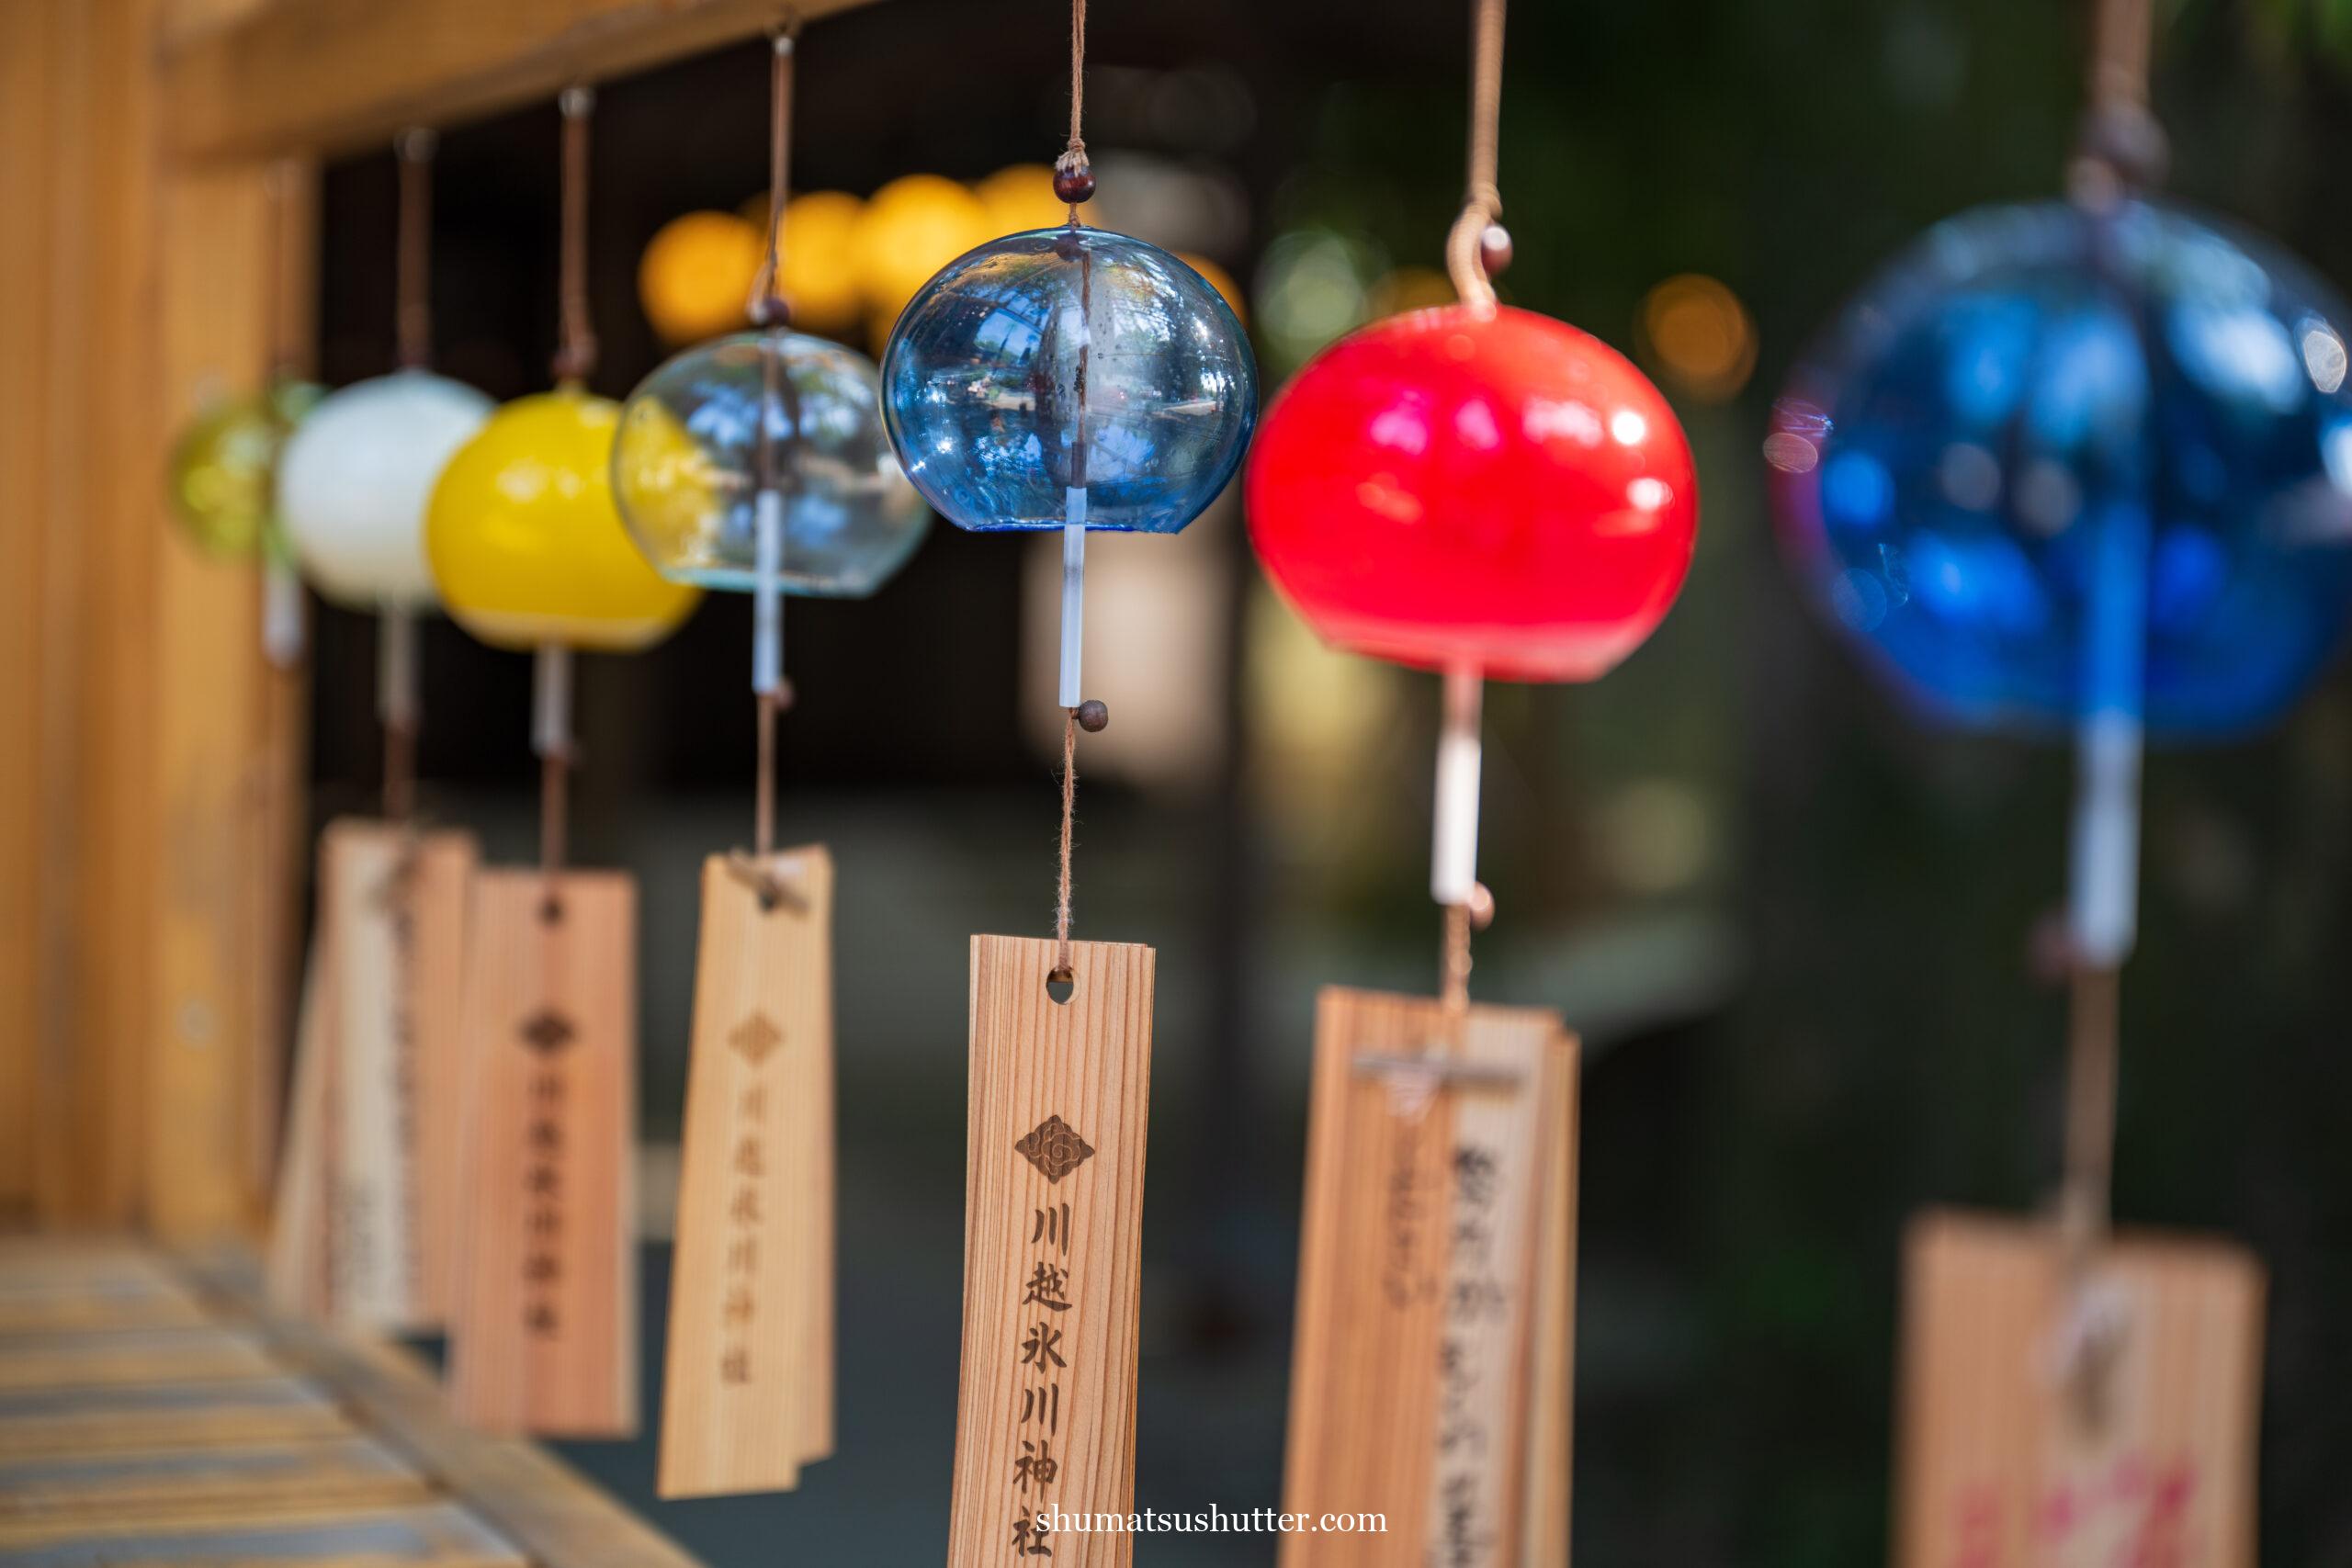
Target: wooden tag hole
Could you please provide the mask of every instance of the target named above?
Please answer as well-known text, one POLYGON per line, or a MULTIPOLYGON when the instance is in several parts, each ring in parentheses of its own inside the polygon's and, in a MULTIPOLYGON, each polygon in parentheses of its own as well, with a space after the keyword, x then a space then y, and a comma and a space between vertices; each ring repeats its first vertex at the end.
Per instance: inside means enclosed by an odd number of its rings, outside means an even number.
POLYGON ((1075 983, 1073 971, 1066 967, 1057 967, 1048 973, 1046 982, 1046 988, 1049 997, 1057 1004, 1067 1004, 1074 994, 1075 983))
POLYGON ((564 917, 564 907, 561 898, 557 895, 550 893, 545 897, 539 907, 538 917, 542 924, 551 926, 560 924, 564 917))

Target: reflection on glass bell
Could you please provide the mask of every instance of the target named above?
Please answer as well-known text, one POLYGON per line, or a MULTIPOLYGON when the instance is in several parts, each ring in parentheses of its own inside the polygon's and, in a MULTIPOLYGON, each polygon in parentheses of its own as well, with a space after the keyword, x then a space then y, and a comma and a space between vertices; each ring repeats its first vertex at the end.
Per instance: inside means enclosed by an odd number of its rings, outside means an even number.
POLYGON ((619 405, 569 388, 506 403, 453 456, 435 487, 426 517, 426 552, 446 608, 472 636, 496 646, 524 650, 549 643, 593 650, 632 651, 658 643, 693 610, 700 594, 659 576, 633 546, 612 502, 609 472, 619 405))
POLYGON ((749 592, 754 585, 761 408, 770 407, 769 435, 784 502, 781 587, 789 593, 856 597, 871 593, 903 564, 929 527, 930 512, 899 467, 884 428, 876 371, 863 357, 835 344, 802 334, 746 333, 674 356, 641 383, 624 407, 613 457, 614 496, 637 545, 664 577, 706 587, 749 592), (764 366, 771 344, 778 361, 775 398, 768 400, 764 366))
POLYGON ((968 529, 1057 529, 1080 520, 1091 528, 1174 534, 1206 509, 1229 481, 1246 448, 1256 411, 1256 371, 1246 336, 1216 290, 1170 253, 1126 236, 1080 226, 1012 234, 972 251, 941 271, 913 298, 890 334, 882 377, 890 436, 913 483, 952 523, 968 529))
POLYGON ((424 553, 424 515, 431 492, 449 457, 479 429, 495 406, 491 399, 469 386, 424 370, 407 369, 359 382, 326 396, 288 441, 277 468, 277 496, 284 526, 306 576, 327 597, 350 608, 420 608, 434 604, 435 588, 424 553))
POLYGON ((1458 670, 1506 681, 1586 681, 1603 675, 1647 637, 1666 614, 1690 569, 1698 522, 1697 485, 1690 446, 1666 400, 1640 371, 1609 346, 1565 322, 1525 310, 1453 305, 1387 318, 1343 339, 1313 359, 1273 402, 1251 457, 1247 484, 1251 538, 1270 576, 1327 642, 1419 668, 1458 670))
POLYGON ((2226 733, 2263 722, 2291 702, 2337 640, 2352 594, 2352 393, 2345 386, 2352 317, 2327 288, 2269 244, 2169 204, 2131 200, 2100 216, 2061 202, 1982 209, 1939 224, 1871 285, 1780 399, 1765 449, 1788 553, 1837 622, 1877 650, 1907 687, 1944 716, 1970 724, 2063 728, 2093 710, 2141 715, 2161 735, 2226 733))
POLYGON ((168 489, 175 513, 199 548, 223 558, 245 558, 266 549, 277 554, 285 548, 275 509, 275 473, 288 434, 322 397, 322 389, 309 382, 280 378, 263 394, 225 399, 208 407, 193 421, 174 447, 169 462, 168 489))

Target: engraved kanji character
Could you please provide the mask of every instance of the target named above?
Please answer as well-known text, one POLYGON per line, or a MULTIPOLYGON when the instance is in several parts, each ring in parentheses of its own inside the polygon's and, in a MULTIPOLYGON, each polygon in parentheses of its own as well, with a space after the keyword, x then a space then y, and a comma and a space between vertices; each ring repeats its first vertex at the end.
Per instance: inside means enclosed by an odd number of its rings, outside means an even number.
POLYGON ((1068 1363, 1057 1349, 1063 1337, 1063 1330, 1039 1323, 1031 1326, 1022 1347, 1022 1360, 1023 1364, 1035 1364, 1042 1367, 1048 1359, 1056 1368, 1066 1368, 1068 1363))
POLYGON ((1023 1389, 1023 1403, 1020 1424, 1026 1425, 1034 1419, 1046 1426, 1048 1434, 1057 1434, 1059 1386, 1057 1382, 1047 1385, 1023 1389))
POLYGON ((1035 1518, 1025 1508, 1012 1525, 1014 1556, 1052 1556, 1052 1551, 1047 1540, 1048 1532, 1043 1522, 1035 1518))
POLYGON ((730 1203, 729 1212, 731 1218, 740 1224, 758 1225, 762 1220, 758 1190, 754 1188, 745 1184, 738 1189, 730 1203))
POLYGON ((1039 1261, 1027 1285, 1022 1304, 1036 1303, 1057 1312, 1068 1310, 1070 1303, 1062 1298, 1068 1291, 1069 1271, 1039 1261))
POLYGON ((1035 1210, 1032 1241, 1034 1245, 1041 1241, 1050 1245, 1057 1245, 1063 1255, 1068 1256, 1070 1243, 1070 1205, 1066 1202, 1035 1210))
POLYGON ((1058 1473, 1058 1463, 1050 1453, 1050 1439, 1034 1443, 1025 1438, 1022 1442, 1023 1453, 1015 1462, 1016 1486, 1025 1493, 1030 1480, 1034 1478, 1041 1489, 1053 1483, 1058 1473))
POLYGON ((751 1373, 748 1347, 738 1346, 728 1348, 722 1355, 720 1365, 722 1382, 734 1384, 745 1384, 751 1381, 751 1373))

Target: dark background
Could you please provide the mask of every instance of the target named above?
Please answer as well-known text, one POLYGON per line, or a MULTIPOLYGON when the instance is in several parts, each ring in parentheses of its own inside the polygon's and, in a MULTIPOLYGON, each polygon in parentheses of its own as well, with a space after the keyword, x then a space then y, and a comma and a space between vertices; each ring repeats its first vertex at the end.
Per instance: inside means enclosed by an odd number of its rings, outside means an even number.
MULTIPOLYGON (((1560 1007, 1586 1037, 1576 1434, 1576 1552, 1605 1564, 1864 1564, 1885 1552, 1898 1246, 1905 1217, 1928 1202, 2033 1209, 2055 1181, 2063 1008, 2027 963, 2030 930, 2060 896, 2070 762, 2061 750, 1924 732, 1804 610, 1773 555, 1755 453, 1770 393, 1811 330, 1908 235, 1959 207, 2054 192, 2080 101, 2081 19, 2048 0, 1715 0, 1605 6, 1521 0, 1511 12, 1500 179, 1518 253, 1506 294, 1633 350, 1644 295, 1675 273, 1719 277, 1754 316, 1758 369, 1727 401, 1679 400, 1703 476, 1701 554, 1680 604, 1653 641, 1600 685, 1491 692, 1482 864, 1502 914, 1478 944, 1478 997, 1560 1007)), ((1155 943, 1160 968, 1138 1443, 1138 1506, 1242 1510, 1278 1503, 1312 992, 1328 981, 1423 991, 1434 984, 1436 919, 1424 896, 1434 682, 1318 654, 1255 573, 1232 503, 1161 548, 1216 654, 1193 671, 1214 719, 1183 740, 1195 765, 1089 772, 1080 794, 1079 934, 1155 943)), ((841 865, 842 1448, 788 1495, 656 1506, 650 1443, 572 1446, 573 1456, 712 1562, 932 1561, 944 1542, 960 1292, 966 936, 1048 930, 1056 797, 1036 721, 1051 694, 1023 662, 1024 546, 940 527, 901 576, 865 604, 794 604, 786 657, 800 699, 783 728, 784 837, 829 840, 841 865)), ((2352 1563, 2352 1161, 2336 966, 2352 958, 2352 685, 2338 669, 2278 734, 2150 761, 2142 950, 2127 976, 2116 1204, 2123 1222, 2227 1232, 2271 1269, 2262 1493, 2264 1562, 2352 1563)), ((1395 0, 1095 6, 1090 143, 1204 175, 1245 197, 1247 225, 1213 260, 1263 286, 1306 244, 1350 257, 1365 275, 1436 261, 1461 186, 1467 11, 1395 0)), ((582 661, 574 852, 642 879, 646 1136, 676 1139, 699 858, 749 837, 748 604, 718 596, 658 650, 582 661)), ((863 193, 912 170, 967 179, 1058 152, 1067 102, 1066 14, 1042 0, 888 0, 820 23, 802 39, 795 184, 863 193)), ((2267 230, 2325 276, 2352 276, 2352 119, 2331 43, 2283 5, 2191 0, 2164 13, 2157 86, 2180 195, 2267 230)), ((663 354, 635 302, 636 258, 660 224, 689 208, 732 208, 764 184, 765 61, 757 43, 599 89, 592 220, 600 391, 622 396, 663 354)), ((441 367, 503 398, 539 389, 553 348, 557 119, 552 106, 445 131, 437 175, 435 291, 441 367)), ((533 844, 527 664, 434 622, 424 638, 426 806, 518 861, 533 844)), ((393 175, 389 152, 335 165, 327 181, 321 371, 337 384, 390 367, 393 175)), ((378 760, 368 621, 322 609, 312 770, 320 815, 369 808, 378 760)), ((1272 1538, 1145 1541, 1147 1563, 1271 1562, 1272 1538)), ((1270 388, 1305 347, 1250 288, 1270 388)), ((1111 685, 1114 724, 1144 722, 1159 694, 1111 685)), ((654 1249, 647 1322, 658 1333, 666 1248, 654 1249)))

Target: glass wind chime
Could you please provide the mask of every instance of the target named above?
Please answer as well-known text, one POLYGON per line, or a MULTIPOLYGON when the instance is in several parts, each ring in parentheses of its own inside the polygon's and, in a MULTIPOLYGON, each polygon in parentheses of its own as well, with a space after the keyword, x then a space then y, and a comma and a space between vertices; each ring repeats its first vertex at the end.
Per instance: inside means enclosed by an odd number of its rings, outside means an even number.
POLYGON ((267 185, 267 232, 263 248, 268 277, 269 360, 258 392, 212 394, 175 444, 168 465, 167 491, 174 513, 189 540, 208 557, 223 561, 255 561, 261 570, 260 635, 265 659, 276 670, 291 670, 300 662, 306 646, 300 580, 277 506, 277 470, 286 441, 318 401, 323 390, 303 373, 291 316, 295 307, 287 277, 293 265, 293 170, 283 164, 272 170, 267 185))
POLYGON ((1376 321, 1319 354, 1274 400, 1250 464, 1247 497, 1252 537, 1269 577, 1328 643, 1442 675, 1430 887, 1442 914, 1442 982, 1437 998, 1329 988, 1319 1003, 1284 1507, 1322 1512, 1375 1495, 1393 1498, 1387 1546, 1286 1537, 1283 1563, 1565 1563, 1569 1379, 1566 1329, 1572 1255, 1575 1043, 1555 1012, 1469 1005, 1469 934, 1493 912, 1476 872, 1482 685, 1487 680, 1584 682, 1604 675, 1656 628, 1685 578, 1694 546, 1698 496, 1689 446, 1663 396, 1622 355, 1566 322, 1499 304, 1491 280, 1511 259, 1496 177, 1503 22, 1501 0, 1476 6, 1468 196, 1445 245, 1458 303, 1376 321))
POLYGON ((659 1487, 666 1497, 794 1488, 802 1467, 831 1452, 833 1426, 833 1069, 830 925, 832 866, 822 846, 775 850, 775 723, 790 694, 782 671, 784 596, 865 597, 896 572, 923 538, 931 514, 903 473, 884 431, 877 374, 871 362, 835 343, 793 332, 778 282, 787 177, 794 35, 774 37, 768 242, 749 304, 753 329, 681 354, 660 367, 627 400, 614 453, 614 493, 637 544, 664 578, 753 596, 752 678, 759 754, 753 852, 707 859, 668 1335, 659 1487))
POLYGON ((493 405, 481 392, 431 372, 429 182, 434 134, 415 130, 400 138, 396 328, 400 368, 326 395, 286 443, 276 473, 277 509, 303 574, 330 601, 379 617, 379 708, 384 744, 382 818, 338 819, 322 834, 318 863, 319 914, 309 968, 272 1263, 279 1298, 295 1309, 380 1330, 429 1328, 446 1320, 461 1204, 456 1175, 461 1047, 458 1012, 467 946, 468 893, 480 853, 469 832, 420 827, 413 816, 418 699, 416 623, 436 599, 424 548, 425 505, 447 459, 481 426, 493 405))
POLYGON ((539 867, 486 870, 477 877, 464 1026, 470 1109, 460 1171, 474 1207, 451 1316, 451 1400, 460 1417, 490 1429, 593 1435, 627 1434, 637 1426, 634 1222, 629 1166, 635 1115, 635 884, 629 874, 565 866, 572 651, 637 652, 662 639, 694 609, 699 590, 662 578, 637 551, 615 506, 609 473, 621 408, 587 391, 596 355, 586 287, 590 90, 576 86, 562 94, 561 281, 555 389, 506 403, 448 460, 428 503, 425 551, 444 603, 461 627, 491 646, 535 652, 534 745, 543 762, 539 867))
POLYGON ((1065 558, 1057 701, 1064 712, 1061 829, 1054 937, 976 936, 973 941, 966 1307, 951 1525, 951 1559, 1051 1550, 1061 1563, 1124 1561, 1114 1536, 1046 1540, 1040 1510, 1125 1513, 1131 1508, 1139 1226, 1155 963, 1148 946, 1071 940, 1076 735, 1108 723, 1107 705, 1084 696, 1080 679, 1085 536, 1096 528, 1173 535, 1201 514, 1236 473, 1257 412, 1254 360, 1231 309, 1196 272, 1157 245, 1082 224, 1077 209, 1095 189, 1082 133, 1085 6, 1071 11, 1071 130, 1054 178, 1067 222, 996 240, 951 263, 914 295, 891 333, 881 368, 888 434, 913 484, 955 525, 978 531, 1059 531, 1065 558))
POLYGON ((2254 1561, 2250 1499, 2260 1317, 2258 1269, 2236 1249, 2205 1243, 2115 1244, 2107 1235, 2117 1079, 2118 976, 2136 941, 2143 744, 2226 737, 2272 721, 2301 694, 2338 640, 2352 604, 2352 391, 2345 387, 2352 315, 2332 291, 2270 243, 2155 194, 2165 142, 2148 105, 2148 0, 2099 0, 2086 113, 2064 200, 1983 208, 1943 221, 1870 283, 1789 381, 1764 446, 1788 558, 1831 618, 1932 720, 1963 728, 2072 737, 2078 760, 2066 923, 2074 987, 2064 1177, 2054 1228, 1939 1217, 1918 1226, 1908 1252, 1908 1377, 1899 1562, 1947 1562, 1963 1540, 2003 1561, 2033 1548, 2083 1562, 2153 1529, 2208 1542, 2217 1562, 2254 1561))

